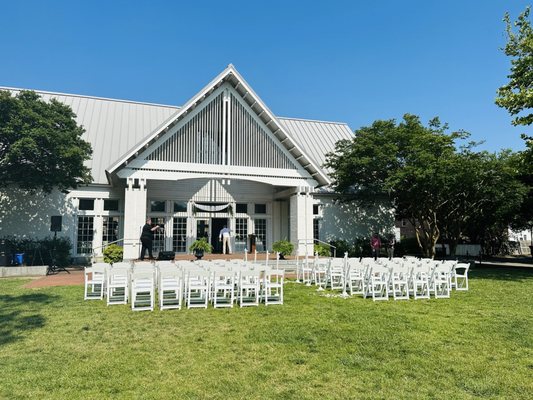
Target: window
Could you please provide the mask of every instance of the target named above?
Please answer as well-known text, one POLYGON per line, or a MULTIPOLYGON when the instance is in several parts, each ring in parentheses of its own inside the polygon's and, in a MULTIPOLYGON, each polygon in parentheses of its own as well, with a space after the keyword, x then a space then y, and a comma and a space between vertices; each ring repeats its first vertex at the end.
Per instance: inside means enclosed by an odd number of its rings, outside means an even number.
POLYGON ((236 206, 236 213, 247 213, 247 203, 237 203, 236 206))
POLYGON ((267 233, 266 219, 255 219, 255 234, 257 238, 256 239, 256 247, 257 251, 266 251, 267 247, 266 235, 267 233))
POLYGON ((106 245, 111 242, 114 242, 118 240, 118 235, 119 217, 104 217, 103 220, 102 245, 106 245))
POLYGON ((94 210, 94 199, 79 199, 79 210, 94 210))
POLYGON ((235 241, 235 252, 244 252, 244 249, 247 248, 248 230, 248 218, 236 218, 236 227, 235 232, 236 230, 235 241))
POLYGON ((79 216, 78 219, 77 242, 77 254, 91 254, 92 252, 93 234, 94 230, 93 225, 93 221, 94 217, 90 216, 79 216))
POLYGON ((407 221, 406 219, 402 219, 401 221, 401 225, 402 227, 406 227, 407 225, 407 221))
POLYGON ((266 214, 266 204, 255 204, 255 214, 266 214))
POLYGON ((106 199, 104 199, 104 211, 118 211, 119 209, 119 204, 118 200, 106 199))
POLYGON ((165 201, 150 201, 150 211, 153 212, 165 212, 165 201))
POLYGON ((320 209, 320 205, 318 204, 314 204, 313 207, 313 215, 319 215, 320 209))
POLYGON ((187 212, 187 202, 183 201, 174 201, 174 212, 187 212))
POLYGON ((319 240, 320 239, 319 235, 320 221, 319 219, 314 219, 313 222, 313 237, 315 240, 319 240))
POLYGON ((173 251, 176 252, 186 253, 186 247, 187 235, 186 237, 187 229, 186 231, 187 225, 187 218, 183 217, 178 217, 173 219, 173 251))

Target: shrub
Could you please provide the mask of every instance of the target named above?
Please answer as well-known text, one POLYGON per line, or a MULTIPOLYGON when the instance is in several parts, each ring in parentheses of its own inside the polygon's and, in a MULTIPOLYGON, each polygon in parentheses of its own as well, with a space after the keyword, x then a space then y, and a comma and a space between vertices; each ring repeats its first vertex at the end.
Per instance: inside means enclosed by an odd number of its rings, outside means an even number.
POLYGON ((294 249, 294 245, 289 241, 285 240, 281 240, 274 242, 272 246, 273 251, 281 253, 280 254, 280 258, 284 259, 283 258, 288 255, 291 255, 294 249))
POLYGON ((120 262, 123 260, 123 247, 115 244, 111 244, 104 249, 103 253, 105 262, 113 264, 113 263, 120 262))
POLYGON ((345 240, 335 240, 330 242, 332 245, 336 247, 336 257, 340 257, 341 258, 345 256, 343 255, 347 252, 350 257, 354 257, 353 250, 352 246, 345 240))
POLYGON ((189 251, 194 252, 198 250, 198 251, 202 251, 206 253, 210 253, 214 250, 213 249, 212 245, 207 241, 207 238, 200 238, 202 239, 198 239, 192 243, 193 244, 189 247, 189 251))
POLYGON ((330 257, 331 255, 331 249, 329 245, 321 243, 314 245, 314 253, 320 255, 318 256, 323 256, 330 257))
POLYGON ((48 237, 41 239, 6 237, 5 239, 8 252, 15 253, 25 253, 25 261, 26 265, 50 265, 55 262, 55 266, 66 267, 70 265, 70 254, 72 247, 70 240, 64 237, 59 237, 54 239, 54 237, 48 237))
POLYGON ((402 238, 400 242, 396 243, 395 248, 395 256, 401 256, 408 255, 417 256, 421 256, 421 250, 417 240, 414 236, 409 238, 402 238))

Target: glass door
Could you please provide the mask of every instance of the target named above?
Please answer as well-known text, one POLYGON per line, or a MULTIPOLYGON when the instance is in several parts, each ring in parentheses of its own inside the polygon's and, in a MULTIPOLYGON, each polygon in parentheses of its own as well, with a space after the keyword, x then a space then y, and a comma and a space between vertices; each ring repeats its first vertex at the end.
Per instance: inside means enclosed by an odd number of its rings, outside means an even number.
POLYGON ((235 223, 236 221, 235 238, 235 252, 244 252, 245 248, 247 248, 248 234, 248 218, 236 218, 235 223))
POLYGON ((209 243, 210 241, 210 219, 206 218, 208 219, 197 219, 196 222, 196 238, 198 239, 202 238, 206 238, 209 243))

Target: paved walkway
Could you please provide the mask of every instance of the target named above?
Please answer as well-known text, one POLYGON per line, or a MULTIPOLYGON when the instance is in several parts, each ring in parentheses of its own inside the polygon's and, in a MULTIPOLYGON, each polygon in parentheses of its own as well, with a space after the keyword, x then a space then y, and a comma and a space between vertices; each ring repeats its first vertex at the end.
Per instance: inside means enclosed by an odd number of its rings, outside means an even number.
POLYGON ((26 288, 36 288, 56 286, 84 285, 84 276, 83 269, 77 269, 69 268, 70 274, 64 271, 51 275, 44 276, 33 280, 24 286, 26 288))

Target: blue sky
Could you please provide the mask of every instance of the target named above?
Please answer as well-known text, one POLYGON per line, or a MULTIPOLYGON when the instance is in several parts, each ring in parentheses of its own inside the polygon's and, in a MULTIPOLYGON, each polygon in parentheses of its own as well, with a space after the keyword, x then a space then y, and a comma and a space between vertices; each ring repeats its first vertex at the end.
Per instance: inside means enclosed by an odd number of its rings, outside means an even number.
POLYGON ((141 1, 0 1, 1 18, 0 31, 1 56, 0 85, 176 105, 183 104, 231 62, 276 115, 347 122, 353 130, 370 124, 377 119, 401 118, 404 113, 418 114, 424 122, 437 115, 454 130, 463 129, 470 132, 474 141, 486 140, 482 148, 492 151, 508 148, 519 150, 524 148, 520 133, 531 133, 531 128, 514 128, 507 112, 493 105, 497 88, 506 82, 510 61, 501 50, 506 41, 503 16, 508 10, 514 20, 528 5, 527 1, 470 0, 340 1, 141 1))

